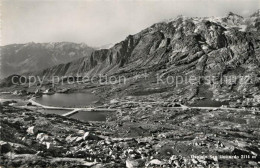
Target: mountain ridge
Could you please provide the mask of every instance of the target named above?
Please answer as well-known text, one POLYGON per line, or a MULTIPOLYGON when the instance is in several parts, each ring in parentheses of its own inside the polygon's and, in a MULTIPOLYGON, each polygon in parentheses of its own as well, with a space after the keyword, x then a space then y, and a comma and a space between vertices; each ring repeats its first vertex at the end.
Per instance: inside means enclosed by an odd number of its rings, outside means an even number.
POLYGON ((75 59, 86 56, 93 52, 95 50, 85 44, 81 43, 80 44, 68 42, 43 43, 38 43, 30 42, 31 43, 19 44, 10 44, 5 46, 1 46, 1 74, 1 78, 5 77, 9 75, 18 73, 20 74, 43 69, 59 64, 69 62, 75 59))
MULTIPOLYGON (((256 19, 248 18, 244 19, 243 17, 236 14, 230 12, 227 16, 220 19, 218 18, 213 18, 209 17, 205 18, 179 17, 169 22, 160 22, 153 25, 134 35, 130 35, 124 40, 116 44, 109 49, 103 49, 93 52, 92 56, 88 58, 82 59, 79 62, 83 61, 84 65, 80 65, 82 70, 78 69, 78 71, 69 69, 66 74, 59 74, 62 75, 73 75, 78 74, 85 75, 83 74, 91 75, 95 73, 84 73, 93 67, 96 66, 98 61, 106 64, 110 61, 111 65, 117 63, 117 69, 127 63, 126 62, 130 63, 136 57, 141 55, 136 49, 133 49, 133 45, 135 48, 138 43, 143 40, 149 40, 149 38, 154 38, 156 44, 151 44, 151 50, 156 49, 156 47, 162 48, 170 40, 174 40, 179 38, 183 35, 187 36, 192 34, 191 28, 198 35, 203 29, 207 30, 209 26, 211 30, 208 30, 207 35, 210 36, 210 32, 216 34, 211 37, 207 39, 208 40, 206 44, 201 46, 205 48, 211 47, 216 48, 221 48, 227 45, 227 40, 232 41, 232 39, 225 39, 232 30, 233 29, 240 29, 238 33, 246 31, 241 29, 245 29, 243 26, 246 21, 251 20, 245 25, 247 29, 250 29, 246 32, 251 32, 252 24, 257 24, 260 22, 256 19), (223 25, 219 24, 221 19, 223 25), (142 39, 145 35, 147 39, 142 39), (197 25, 195 23, 203 23, 197 25), (131 57, 128 56, 131 52, 131 57), (235 25, 240 24, 239 27, 235 25), (155 36, 153 37, 147 37, 149 36, 155 36), (163 33, 160 31, 164 31, 163 33), (134 50, 132 54, 132 50, 134 50)), ((151 54, 143 50, 142 55, 151 54)), ((254 29, 260 30, 258 24, 254 29)), ((104 68, 107 69, 114 69, 110 65, 110 68, 104 68)), ((49 68, 53 70, 56 68, 55 67, 49 68)), ((143 44, 139 44, 139 48, 143 44)), ((74 62, 69 63, 74 65, 74 62)), ((114 67, 116 68, 116 64, 114 67)))

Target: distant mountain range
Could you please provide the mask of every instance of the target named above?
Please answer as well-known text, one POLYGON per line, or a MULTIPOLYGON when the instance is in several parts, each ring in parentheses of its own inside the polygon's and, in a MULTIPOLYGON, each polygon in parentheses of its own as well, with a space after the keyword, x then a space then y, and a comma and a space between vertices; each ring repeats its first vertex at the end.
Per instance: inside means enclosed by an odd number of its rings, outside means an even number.
POLYGON ((1 51, 1 69, 0 78, 6 77, 13 74, 20 74, 24 73, 33 72, 45 69, 49 67, 63 63, 66 63, 78 58, 85 57, 91 54, 95 50, 85 44, 79 44, 66 42, 52 43, 31 43, 21 44, 13 44, 0 47, 1 51))

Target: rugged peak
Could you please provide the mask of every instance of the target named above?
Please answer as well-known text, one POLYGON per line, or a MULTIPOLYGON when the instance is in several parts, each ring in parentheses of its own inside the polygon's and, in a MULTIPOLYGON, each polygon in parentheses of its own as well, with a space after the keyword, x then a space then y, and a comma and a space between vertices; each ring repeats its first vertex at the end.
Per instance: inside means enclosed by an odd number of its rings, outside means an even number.
POLYGON ((222 20, 230 26, 232 26, 236 25, 236 26, 244 24, 244 19, 243 17, 232 12, 229 12, 227 16, 222 19, 222 20))
POLYGON ((259 9, 254 13, 249 17, 259 17, 260 15, 260 9, 259 9))
POLYGON ((232 12, 229 12, 227 16, 228 18, 232 17, 243 18, 243 17, 239 15, 232 12))

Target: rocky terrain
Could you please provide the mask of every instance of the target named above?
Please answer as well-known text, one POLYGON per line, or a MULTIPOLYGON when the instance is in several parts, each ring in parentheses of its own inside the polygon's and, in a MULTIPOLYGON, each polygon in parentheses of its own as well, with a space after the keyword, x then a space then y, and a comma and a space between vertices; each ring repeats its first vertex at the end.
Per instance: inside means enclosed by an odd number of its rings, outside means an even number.
POLYGON ((79 44, 66 42, 52 43, 31 43, 21 44, 13 44, 0 47, 1 53, 1 70, 0 79, 14 74, 20 75, 24 73, 39 71, 52 66, 60 64, 69 62, 75 59, 88 56, 95 50, 85 44, 79 44))
POLYGON ((160 104, 128 103, 113 101, 107 105, 122 108, 115 115, 109 115, 106 122, 83 122, 52 114, 43 114, 38 112, 4 105, 1 111, 1 166, 4 167, 115 167, 126 167, 130 168, 137 167, 256 167, 260 166, 259 160, 260 148, 259 139, 260 141, 259 113, 254 113, 246 111, 238 112, 237 111, 211 110, 189 110, 177 109, 160 104))

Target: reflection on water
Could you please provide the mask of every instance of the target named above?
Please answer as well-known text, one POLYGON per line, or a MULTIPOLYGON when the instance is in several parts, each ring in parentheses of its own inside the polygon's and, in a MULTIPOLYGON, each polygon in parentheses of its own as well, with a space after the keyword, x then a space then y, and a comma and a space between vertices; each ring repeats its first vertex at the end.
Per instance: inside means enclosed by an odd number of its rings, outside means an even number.
MULTIPOLYGON (((79 112, 74 114, 70 116, 70 118, 77 119, 83 121, 106 121, 106 117, 108 113, 112 113, 110 112, 95 112, 83 111, 79 111, 79 112)), ((71 112, 68 110, 54 110, 46 109, 42 109, 38 111, 46 114, 53 114, 62 115, 68 112, 71 112)))
POLYGON ((66 113, 70 111, 68 110, 59 110, 45 109, 41 109, 43 110, 38 110, 41 112, 47 114, 54 114, 61 115, 66 113))
POLYGON ((98 100, 98 96, 95 95, 91 93, 72 93, 68 94, 56 93, 52 95, 43 95, 43 96, 36 99, 37 102, 44 105, 60 107, 81 107, 86 106, 92 104, 96 101, 98 100))
POLYGON ((106 115, 110 112, 93 112, 83 111, 79 111, 79 112, 69 117, 72 118, 84 121, 106 121, 106 115))

